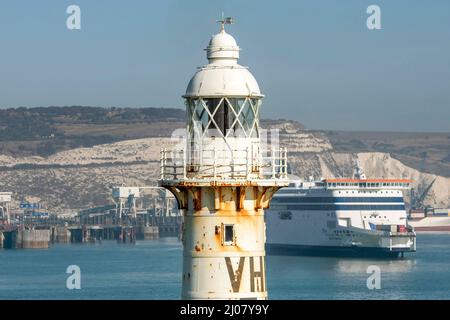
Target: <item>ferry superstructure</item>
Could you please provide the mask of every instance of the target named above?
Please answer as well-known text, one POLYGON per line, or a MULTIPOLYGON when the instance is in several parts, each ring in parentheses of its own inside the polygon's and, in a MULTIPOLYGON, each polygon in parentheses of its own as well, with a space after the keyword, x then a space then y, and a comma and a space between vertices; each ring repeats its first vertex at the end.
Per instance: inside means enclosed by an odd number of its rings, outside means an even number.
POLYGON ((299 180, 292 180, 289 187, 279 190, 273 198, 270 210, 266 212, 267 230, 267 249, 268 253, 296 255, 357 256, 376 256, 397 257, 404 252, 416 252, 416 234, 412 227, 408 225, 403 194, 404 190, 410 188, 411 181, 403 179, 367 179, 363 175, 350 179, 323 179, 319 181, 304 182, 299 180))

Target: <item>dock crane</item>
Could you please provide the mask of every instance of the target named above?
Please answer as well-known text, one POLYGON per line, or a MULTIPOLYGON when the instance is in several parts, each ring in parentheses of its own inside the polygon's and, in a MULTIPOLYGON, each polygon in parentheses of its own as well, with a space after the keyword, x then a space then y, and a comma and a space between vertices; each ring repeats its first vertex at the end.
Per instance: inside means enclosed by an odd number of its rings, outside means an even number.
POLYGON ((434 184, 437 178, 436 176, 432 181, 419 196, 417 194, 414 188, 411 189, 411 205, 412 209, 418 209, 425 208, 424 201, 429 192, 434 184))

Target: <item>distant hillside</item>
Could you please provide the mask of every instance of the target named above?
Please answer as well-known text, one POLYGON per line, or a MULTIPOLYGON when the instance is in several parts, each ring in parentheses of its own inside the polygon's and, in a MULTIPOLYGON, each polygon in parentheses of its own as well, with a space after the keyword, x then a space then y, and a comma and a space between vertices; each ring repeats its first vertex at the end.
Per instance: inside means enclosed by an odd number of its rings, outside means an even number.
POLYGON ((81 147, 87 147, 124 140, 156 136, 168 136, 176 128, 183 127, 185 119, 185 110, 173 108, 109 108, 72 106, 70 107, 59 107, 0 109, 0 149, 2 154, 17 156, 27 156, 32 155, 47 156, 60 151, 81 147))
POLYGON ((393 157, 405 164, 422 172, 450 177, 450 133, 410 133, 388 132, 352 132, 333 131, 325 133, 333 146, 335 152, 350 152, 354 153, 367 152, 377 152, 388 153, 393 157))
MULTIPOLYGON (((46 157, 62 152, 84 147, 90 147, 135 139, 169 137, 175 129, 185 128, 185 110, 173 108, 108 108, 73 106, 71 107, 21 108, 0 110, 0 155, 16 158, 37 156, 46 157)), ((281 119, 263 119, 260 124, 264 128, 279 129, 281 134, 294 145, 302 146, 302 153, 332 150, 336 153, 357 153, 374 152, 387 153, 404 164, 421 172, 450 177, 450 133, 416 133, 370 132, 318 131, 306 130, 302 124, 296 121, 281 119), (327 147, 323 150, 323 141, 327 141, 327 147)), ((295 156, 297 152, 290 150, 291 154, 295 156)))

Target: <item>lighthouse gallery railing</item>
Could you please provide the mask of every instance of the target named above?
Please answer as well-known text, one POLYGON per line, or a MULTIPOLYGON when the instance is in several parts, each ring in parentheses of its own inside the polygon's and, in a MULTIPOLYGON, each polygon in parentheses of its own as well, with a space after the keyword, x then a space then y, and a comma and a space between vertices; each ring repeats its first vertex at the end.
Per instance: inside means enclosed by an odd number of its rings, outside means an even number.
POLYGON ((249 149, 223 150, 214 149, 208 150, 190 150, 186 152, 185 150, 169 150, 163 147, 160 152, 160 180, 167 180, 210 179, 230 179, 241 180, 264 179, 287 179, 287 148, 274 148, 266 151, 254 153, 249 149))

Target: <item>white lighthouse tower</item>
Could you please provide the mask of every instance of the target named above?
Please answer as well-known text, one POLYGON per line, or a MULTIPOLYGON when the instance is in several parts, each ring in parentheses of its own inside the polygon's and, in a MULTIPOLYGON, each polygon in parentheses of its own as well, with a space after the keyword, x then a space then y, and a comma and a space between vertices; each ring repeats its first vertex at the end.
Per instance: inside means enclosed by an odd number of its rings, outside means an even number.
POLYGON ((225 24, 232 22, 231 17, 220 21, 221 31, 212 37, 206 50, 209 63, 199 69, 189 82, 184 98, 187 110, 187 132, 186 143, 181 150, 161 149, 161 172, 160 185, 170 190, 175 196, 184 215, 184 221, 182 230, 183 254, 182 299, 267 299, 265 269, 265 232, 264 209, 268 207, 273 194, 281 187, 288 185, 286 156, 286 150, 268 148, 260 142, 259 112, 263 96, 257 82, 248 69, 237 63, 240 50, 234 38, 225 31, 225 24))

